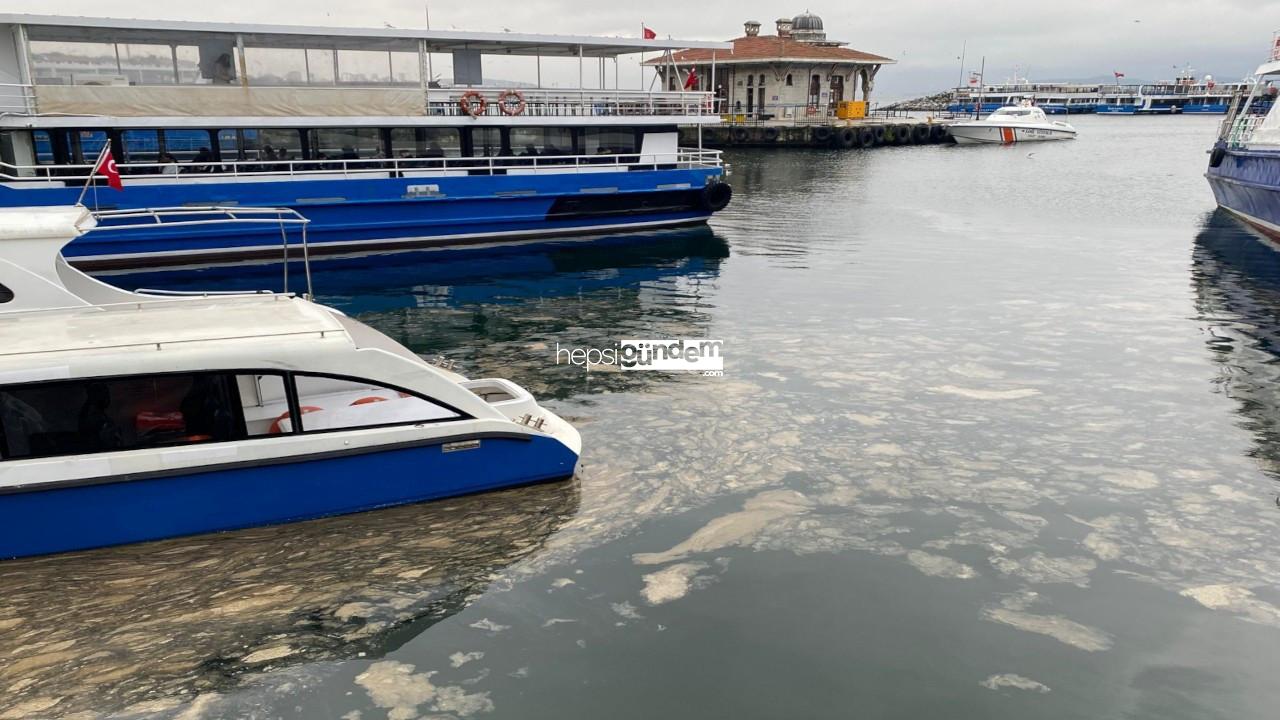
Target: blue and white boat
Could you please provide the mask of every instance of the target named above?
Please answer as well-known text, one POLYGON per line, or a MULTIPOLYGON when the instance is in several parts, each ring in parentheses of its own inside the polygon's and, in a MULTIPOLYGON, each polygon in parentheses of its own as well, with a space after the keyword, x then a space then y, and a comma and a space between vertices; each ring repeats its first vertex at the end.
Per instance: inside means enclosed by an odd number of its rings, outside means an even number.
POLYGON ((1259 67, 1250 93, 1235 104, 1221 125, 1218 139, 1211 151, 1206 176, 1219 206, 1262 233, 1274 242, 1280 242, 1280 108, 1270 101, 1276 94, 1269 80, 1280 75, 1280 34, 1276 36, 1270 60, 1259 67))
POLYGON ((564 478, 574 473, 581 445, 577 430, 504 378, 469 380, 444 367, 430 365, 390 338, 332 309, 292 295, 265 293, 168 297, 122 291, 71 268, 58 252, 69 241, 95 231, 96 222, 161 222, 195 229, 217 225, 211 215, 222 215, 228 228, 303 222, 287 211, 200 208, 150 212, 91 213, 80 206, 0 210, 0 558, 47 554, 335 515, 564 478))
MULTIPOLYGON (((678 145, 677 126, 719 123, 710 92, 621 88, 618 57, 680 48, 731 49, 723 42, 433 31, 0 15, 0 56, 0 134, 0 207, 69 205, 92 183, 83 202, 97 209, 196 206, 286 207, 303 210, 311 221, 310 242, 316 254, 486 243, 703 223, 732 197, 719 151, 678 145), (108 142, 122 177, 123 191, 108 190, 91 171, 108 142), (533 81, 486 80, 496 61, 506 74, 519 61, 533 81), (568 77, 578 80, 571 90, 554 86, 568 77)), ((281 238, 267 227, 233 233, 211 226, 87 234, 67 247, 66 255, 75 265, 89 269, 214 263, 255 257, 274 258, 281 238)))

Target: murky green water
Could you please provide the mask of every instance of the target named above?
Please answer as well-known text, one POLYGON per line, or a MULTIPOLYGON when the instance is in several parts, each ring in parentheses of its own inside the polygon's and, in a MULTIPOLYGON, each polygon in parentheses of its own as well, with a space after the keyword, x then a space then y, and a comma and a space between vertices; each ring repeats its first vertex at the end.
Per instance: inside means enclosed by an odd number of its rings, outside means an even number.
POLYGON ((1078 142, 1004 148, 919 147, 857 152, 733 153, 734 204, 706 230, 484 258, 423 254, 317 272, 321 297, 426 353, 448 355, 469 376, 508 376, 528 386, 581 428, 586 448, 578 478, 569 482, 311 523, 0 565, 0 717, 360 718, 831 717, 888 718, 1271 718, 1280 706, 1280 523, 1276 479, 1280 441, 1280 256, 1217 215, 1201 174, 1217 118, 1083 118, 1078 142), (711 337, 725 340, 725 378, 591 371, 555 363, 555 345, 585 347, 645 336, 711 337))

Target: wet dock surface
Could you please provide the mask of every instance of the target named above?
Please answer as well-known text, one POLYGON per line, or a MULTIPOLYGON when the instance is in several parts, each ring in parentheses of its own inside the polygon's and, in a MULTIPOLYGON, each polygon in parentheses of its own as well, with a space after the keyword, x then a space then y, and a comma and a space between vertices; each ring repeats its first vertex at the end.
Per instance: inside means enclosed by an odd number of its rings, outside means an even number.
MULTIPOLYGON (((1073 118, 1080 140, 1008 147, 901 147, 868 154, 818 150, 731 152, 735 201, 708 230, 492 255, 418 254, 334 264, 315 273, 320 297, 426 354, 448 356, 468 376, 507 376, 527 386, 583 431, 585 454, 575 481, 294 525, 0 565, 0 717, 263 718, 865 717, 870 718, 1271 718, 1280 702, 1280 577, 1277 463, 1280 459, 1280 256, 1216 213, 1201 175, 1216 118, 1073 118), (586 347, 651 335, 725 339, 725 378, 612 372, 555 364, 555 345, 586 347)), ((270 286, 275 274, 209 272, 169 284, 270 286)))

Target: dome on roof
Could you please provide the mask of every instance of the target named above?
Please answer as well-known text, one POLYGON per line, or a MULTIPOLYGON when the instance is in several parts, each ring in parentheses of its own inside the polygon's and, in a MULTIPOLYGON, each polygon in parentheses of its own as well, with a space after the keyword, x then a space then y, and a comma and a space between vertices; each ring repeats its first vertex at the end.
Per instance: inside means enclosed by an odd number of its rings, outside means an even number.
POLYGON ((824 29, 822 19, 818 16, 807 11, 792 18, 792 30, 813 31, 821 31, 824 29))

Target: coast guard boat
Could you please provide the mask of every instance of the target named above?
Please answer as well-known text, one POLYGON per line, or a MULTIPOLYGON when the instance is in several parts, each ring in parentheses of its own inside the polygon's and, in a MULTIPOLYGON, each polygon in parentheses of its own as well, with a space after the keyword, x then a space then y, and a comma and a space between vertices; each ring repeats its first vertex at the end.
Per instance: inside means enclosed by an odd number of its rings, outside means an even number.
POLYGON ((1250 93, 1235 104, 1220 126, 1219 136, 1211 151, 1206 176, 1219 206, 1262 233, 1274 242, 1280 242, 1280 105, 1266 103, 1267 110, 1261 112, 1259 106, 1274 96, 1270 79, 1280 76, 1280 32, 1273 39, 1271 58, 1256 70, 1256 78, 1250 93))
MULTIPOLYGON (((353 253, 700 224, 731 200, 720 151, 678 145, 677 126, 719 123, 711 93, 697 90, 698 77, 689 79, 690 91, 623 90, 618 69, 619 56, 684 48, 711 49, 728 53, 729 43, 678 40, 137 20, 0 14, 0 207, 74 205, 89 182, 85 203, 96 209, 196 206, 287 207, 305 211, 314 253, 353 253), (122 191, 99 187, 93 169, 107 146, 122 178, 122 191), (517 60, 534 83, 491 79, 494 62, 507 72, 517 60), (553 78, 576 76, 576 88, 561 88, 544 83, 544 65, 553 78)), ((214 263, 256 257, 275 258, 278 240, 269 229, 191 227, 153 229, 145 234, 89 232, 65 249, 68 260, 89 269, 214 263)))
POLYGON ((386 336, 332 309, 284 293, 159 296, 123 291, 86 276, 58 256, 60 247, 90 232, 127 232, 128 223, 169 223, 173 229, 211 227, 219 214, 228 228, 305 222, 291 211, 205 208, 92 213, 81 206, 0 210, 0 558, 46 554, 334 515, 570 477, 581 449, 577 430, 536 402, 526 390, 504 379, 469 380, 441 366, 432 366, 386 336))
POLYGON ((984 119, 955 123, 949 126, 950 133, 958 144, 1011 144, 1017 142, 1024 142, 1075 139, 1076 131, 1070 124, 1060 121, 1051 121, 1041 109, 1025 99, 1020 105, 999 108, 984 119))

